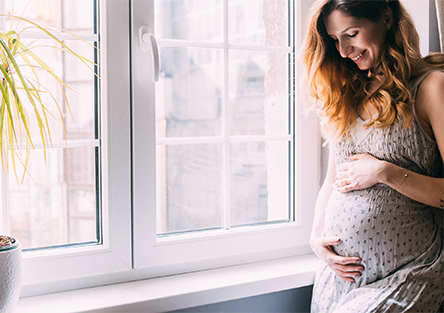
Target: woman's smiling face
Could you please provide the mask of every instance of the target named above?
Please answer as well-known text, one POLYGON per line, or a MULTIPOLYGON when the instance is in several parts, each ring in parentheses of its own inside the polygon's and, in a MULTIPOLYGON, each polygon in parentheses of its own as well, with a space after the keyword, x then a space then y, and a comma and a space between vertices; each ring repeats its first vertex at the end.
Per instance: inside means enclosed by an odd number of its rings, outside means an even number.
POLYGON ((323 20, 328 34, 335 42, 337 50, 343 58, 349 58, 362 70, 372 69, 376 70, 381 61, 381 56, 384 48, 386 35, 391 26, 391 15, 387 13, 379 21, 375 23, 367 19, 358 19, 347 15, 338 10, 335 10, 323 20))

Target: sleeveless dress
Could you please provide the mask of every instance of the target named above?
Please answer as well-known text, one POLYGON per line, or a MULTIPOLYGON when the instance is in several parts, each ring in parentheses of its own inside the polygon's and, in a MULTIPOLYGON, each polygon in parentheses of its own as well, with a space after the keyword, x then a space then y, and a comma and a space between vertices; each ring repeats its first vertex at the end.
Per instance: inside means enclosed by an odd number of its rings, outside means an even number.
MULTIPOLYGON (((326 266, 317 271, 314 285, 311 312, 345 313, 350 312, 436 312, 443 301, 444 275, 444 259, 442 231, 434 214, 436 209, 412 200, 384 184, 378 184, 370 188, 342 194, 334 188, 326 208, 325 231, 327 237, 339 236, 342 242, 333 249, 340 256, 359 256, 365 269, 355 283, 350 283, 343 280, 326 266)), ((398 165, 408 170, 432 177, 439 176, 442 162, 436 142, 424 132, 413 106, 414 122, 407 130, 398 125, 393 125, 386 129, 371 128, 367 130, 358 131, 356 136, 351 135, 330 147, 335 158, 337 169, 343 162, 350 162, 349 154, 368 153, 376 157, 398 165)), ((414 100, 419 85, 429 72, 414 82, 411 87, 414 100)))

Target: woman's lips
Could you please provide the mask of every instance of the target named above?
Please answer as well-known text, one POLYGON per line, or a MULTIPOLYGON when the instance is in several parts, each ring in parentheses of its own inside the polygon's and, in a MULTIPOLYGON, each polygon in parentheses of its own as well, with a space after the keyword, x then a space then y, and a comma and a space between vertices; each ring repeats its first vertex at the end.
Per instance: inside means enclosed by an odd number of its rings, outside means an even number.
POLYGON ((361 59, 367 50, 365 50, 356 56, 350 59, 353 60, 351 61, 357 62, 361 59))

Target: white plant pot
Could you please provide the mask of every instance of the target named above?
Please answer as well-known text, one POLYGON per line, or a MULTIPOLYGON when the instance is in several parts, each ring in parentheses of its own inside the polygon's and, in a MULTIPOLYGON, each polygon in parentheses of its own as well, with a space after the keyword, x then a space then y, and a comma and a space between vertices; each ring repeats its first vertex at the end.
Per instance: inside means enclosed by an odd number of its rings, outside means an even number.
POLYGON ((0 250, 0 313, 9 313, 13 311, 17 304, 19 298, 21 285, 21 247, 18 242, 8 249, 0 250))

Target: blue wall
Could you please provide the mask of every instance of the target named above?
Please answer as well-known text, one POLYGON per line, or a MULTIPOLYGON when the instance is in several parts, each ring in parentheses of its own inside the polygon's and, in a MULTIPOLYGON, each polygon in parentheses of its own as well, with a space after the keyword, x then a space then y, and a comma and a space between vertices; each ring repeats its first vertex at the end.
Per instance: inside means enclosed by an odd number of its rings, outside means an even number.
POLYGON ((214 312, 221 313, 263 313, 267 312, 274 313, 288 312, 299 313, 308 313, 310 310, 310 303, 312 290, 312 286, 308 286, 306 287, 288 290, 262 295, 241 299, 218 303, 182 310, 171 312, 169 313, 210 313, 214 312))

